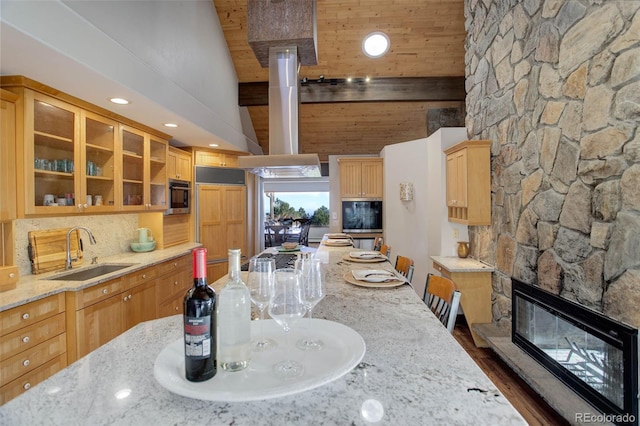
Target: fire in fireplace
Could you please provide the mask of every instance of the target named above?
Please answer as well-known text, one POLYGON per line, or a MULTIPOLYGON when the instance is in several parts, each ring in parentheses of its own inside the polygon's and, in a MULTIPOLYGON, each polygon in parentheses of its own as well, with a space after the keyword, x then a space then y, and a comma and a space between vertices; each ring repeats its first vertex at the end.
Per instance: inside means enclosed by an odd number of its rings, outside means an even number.
POLYGON ((512 341, 603 414, 607 414, 614 423, 638 425, 638 384, 639 380, 638 361, 638 329, 623 324, 590 309, 531 285, 512 278, 512 341))

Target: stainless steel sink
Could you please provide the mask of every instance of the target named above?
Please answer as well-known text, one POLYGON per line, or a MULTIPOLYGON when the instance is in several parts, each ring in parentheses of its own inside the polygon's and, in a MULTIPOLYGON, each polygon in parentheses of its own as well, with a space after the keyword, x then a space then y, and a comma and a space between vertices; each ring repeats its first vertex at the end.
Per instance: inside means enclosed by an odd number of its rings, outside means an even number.
POLYGON ((136 264, 102 264, 96 266, 59 274, 52 277, 45 278, 43 279, 50 280, 75 281, 83 281, 99 277, 134 265, 136 264))

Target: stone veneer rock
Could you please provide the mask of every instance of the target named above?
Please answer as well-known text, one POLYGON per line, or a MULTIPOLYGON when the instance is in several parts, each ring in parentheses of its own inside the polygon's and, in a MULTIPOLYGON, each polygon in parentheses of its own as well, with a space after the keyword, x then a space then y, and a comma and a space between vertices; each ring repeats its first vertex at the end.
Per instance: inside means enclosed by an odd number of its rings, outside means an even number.
POLYGON ((493 321, 510 327, 510 276, 533 284, 640 328, 640 162, 640 0, 465 0, 466 31, 466 125, 470 139, 492 139, 492 227, 470 227, 471 254, 496 266, 493 289, 493 321), (479 252, 478 247, 489 247, 488 252, 479 252))

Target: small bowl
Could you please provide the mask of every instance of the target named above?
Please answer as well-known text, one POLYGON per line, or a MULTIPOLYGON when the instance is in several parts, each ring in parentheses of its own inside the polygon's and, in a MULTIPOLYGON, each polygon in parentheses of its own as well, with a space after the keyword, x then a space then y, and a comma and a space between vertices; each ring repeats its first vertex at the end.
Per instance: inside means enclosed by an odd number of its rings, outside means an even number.
POLYGON ((156 241, 141 242, 135 241, 131 241, 130 243, 131 249, 135 252, 148 252, 154 250, 156 245, 156 241))
POLYGON ((283 242, 282 245, 283 248, 290 250, 297 248, 298 244, 297 242, 283 242))

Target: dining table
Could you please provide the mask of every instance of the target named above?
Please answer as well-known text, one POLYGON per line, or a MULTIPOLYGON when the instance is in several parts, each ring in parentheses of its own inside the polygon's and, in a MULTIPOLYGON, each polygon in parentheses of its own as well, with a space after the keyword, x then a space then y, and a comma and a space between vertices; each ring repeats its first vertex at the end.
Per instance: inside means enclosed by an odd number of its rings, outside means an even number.
MULTIPOLYGON (((14 399, 0 407, 0 424, 7 425, 287 425, 439 425, 509 425, 526 424, 523 418, 427 307, 410 284, 399 279, 381 287, 354 281, 353 271, 368 269, 393 273, 393 265, 385 258, 374 260, 357 258, 357 249, 350 246, 327 246, 322 243, 312 256, 322 261, 325 296, 314 308, 306 329, 300 327, 294 332, 313 334, 315 325, 327 326, 325 353, 307 354, 291 345, 284 353, 307 362, 305 374, 324 368, 330 370, 337 351, 345 349, 351 366, 319 381, 303 386, 294 379, 282 379, 259 391, 264 382, 257 375, 269 376, 268 369, 258 371, 263 354, 253 353, 249 367, 235 376, 240 388, 225 387, 220 382, 185 384, 180 376, 168 381, 160 360, 179 366, 182 355, 183 317, 178 315, 141 323, 14 399), (336 342, 343 345, 343 349, 333 349, 336 342), (175 389, 176 383, 189 389, 175 389), (347 336, 343 342, 338 342, 341 336, 347 336)), ((263 322, 273 334, 283 333, 271 319, 263 322)), ((211 284, 217 293, 226 281, 224 277, 211 284)), ((252 321, 252 333, 259 328, 260 321, 252 321)), ((284 346, 287 342, 282 338, 278 343, 284 346)))

